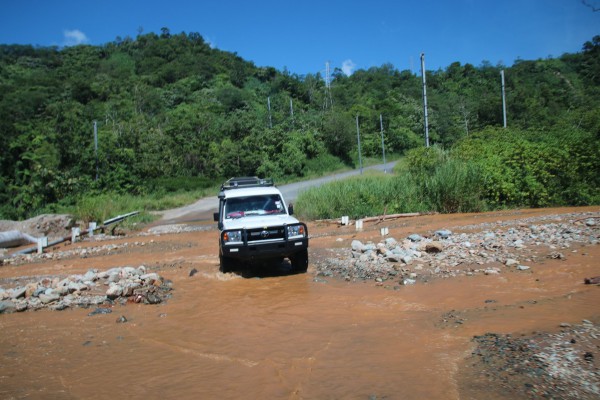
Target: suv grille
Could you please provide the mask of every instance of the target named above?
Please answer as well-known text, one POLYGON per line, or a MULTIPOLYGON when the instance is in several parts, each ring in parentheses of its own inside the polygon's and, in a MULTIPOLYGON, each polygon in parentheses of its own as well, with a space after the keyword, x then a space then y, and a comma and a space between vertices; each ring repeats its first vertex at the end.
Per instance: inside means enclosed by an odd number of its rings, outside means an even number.
POLYGON ((265 229, 262 228, 250 229, 247 230, 247 237, 248 243, 267 240, 281 240, 285 239, 285 227, 269 227, 265 229))

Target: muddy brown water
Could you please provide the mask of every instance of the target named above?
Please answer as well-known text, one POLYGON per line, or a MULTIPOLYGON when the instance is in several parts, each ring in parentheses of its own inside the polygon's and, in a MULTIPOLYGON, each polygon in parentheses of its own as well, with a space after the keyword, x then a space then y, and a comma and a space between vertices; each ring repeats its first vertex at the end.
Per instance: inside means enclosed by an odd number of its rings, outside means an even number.
MULTIPOLYGON (((377 286, 372 282, 344 282, 336 279, 314 280, 314 264, 307 274, 289 275, 282 273, 246 277, 218 272, 216 231, 138 238, 147 244, 132 252, 84 259, 74 259, 0 268, 0 279, 51 274, 83 273, 89 268, 107 269, 116 266, 143 264, 156 269, 175 284, 172 298, 158 306, 131 304, 113 307, 112 314, 87 316, 91 310, 41 311, 0 315, 0 398, 78 399, 133 398, 260 399, 459 399, 495 398, 494 393, 483 392, 460 373, 465 359, 472 351, 471 337, 488 332, 526 334, 536 331, 556 331, 561 322, 579 323, 583 318, 596 319, 600 315, 600 288, 583 284, 583 278, 600 275, 600 251, 598 246, 572 247, 565 260, 547 260, 533 267, 533 272, 441 279, 393 290, 377 286), (448 315, 460 316, 462 325, 447 319, 448 315), (127 323, 115 322, 121 315, 126 317, 127 323), (199 272, 190 278, 191 268, 199 272)), ((520 218, 565 210, 537 210, 500 214, 419 217, 395 223, 389 233, 401 238, 403 234, 509 218, 520 218)), ((347 246, 355 233, 335 227, 312 224, 311 255, 336 244, 339 236, 347 246)), ((376 227, 358 237, 377 240, 376 227)))

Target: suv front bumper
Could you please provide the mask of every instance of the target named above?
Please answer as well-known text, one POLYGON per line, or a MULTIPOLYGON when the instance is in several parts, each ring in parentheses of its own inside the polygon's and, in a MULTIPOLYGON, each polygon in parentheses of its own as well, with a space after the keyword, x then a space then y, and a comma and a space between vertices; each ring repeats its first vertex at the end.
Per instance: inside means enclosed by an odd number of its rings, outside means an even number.
POLYGON ((245 243, 235 244, 221 244, 221 256, 243 260, 264 259, 282 257, 289 257, 297 253, 308 249, 308 238, 284 241, 260 242, 244 244, 245 243))

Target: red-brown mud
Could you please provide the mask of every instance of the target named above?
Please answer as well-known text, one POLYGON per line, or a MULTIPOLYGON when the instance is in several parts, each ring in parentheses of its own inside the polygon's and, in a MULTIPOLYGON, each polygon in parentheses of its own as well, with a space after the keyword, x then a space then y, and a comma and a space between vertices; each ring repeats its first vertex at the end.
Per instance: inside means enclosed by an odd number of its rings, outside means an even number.
MULTIPOLYGON (((600 325, 600 286, 584 284, 584 278, 600 275, 600 247, 575 245, 568 249, 564 260, 545 259, 532 265, 531 271, 437 279, 393 290, 368 282, 346 282, 335 278, 315 279, 314 262, 328 249, 346 246, 352 238, 379 240, 379 225, 366 224, 364 233, 327 223, 309 224, 311 265, 307 274, 290 275, 276 268, 265 275, 258 271, 222 275, 218 270, 217 232, 209 231, 129 237, 97 243, 84 242, 60 247, 57 251, 79 246, 96 246, 111 243, 138 242, 123 252, 0 266, 0 284, 5 287, 37 277, 83 273, 92 268, 104 270, 114 267, 143 265, 173 282, 172 298, 160 305, 129 304, 112 306, 112 314, 88 316, 90 309, 44 310, 0 315, 0 399, 36 398, 43 399, 168 398, 235 399, 244 398, 303 399, 459 399, 506 398, 506 383, 492 380, 493 371, 485 374, 473 353, 476 347, 472 337, 490 332, 521 337, 541 332, 558 333, 561 323, 578 324, 585 319, 600 325), (122 315, 128 322, 116 323, 122 315)), ((515 210, 494 213, 426 216, 388 222, 391 237, 402 238, 410 234, 495 221, 600 210, 595 207, 571 209, 515 210)), ((510 398, 528 398, 530 392, 513 390, 510 398)), ((595 351, 595 367, 600 361, 600 352, 595 351)))

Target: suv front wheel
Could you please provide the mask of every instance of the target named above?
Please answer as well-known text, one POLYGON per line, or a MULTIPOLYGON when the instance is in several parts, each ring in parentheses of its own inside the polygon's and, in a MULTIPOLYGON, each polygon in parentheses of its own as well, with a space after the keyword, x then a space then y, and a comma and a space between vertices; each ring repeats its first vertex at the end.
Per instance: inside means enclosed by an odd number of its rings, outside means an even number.
POLYGON ((220 271, 223 273, 228 273, 233 271, 233 260, 230 258, 220 255, 219 260, 220 258, 220 271))
POLYGON ((308 253, 307 249, 297 253, 290 257, 290 261, 292 266, 293 271, 299 273, 303 273, 307 272, 308 264, 308 253))

